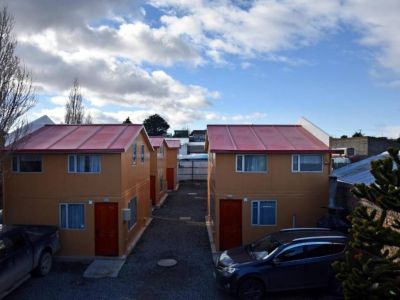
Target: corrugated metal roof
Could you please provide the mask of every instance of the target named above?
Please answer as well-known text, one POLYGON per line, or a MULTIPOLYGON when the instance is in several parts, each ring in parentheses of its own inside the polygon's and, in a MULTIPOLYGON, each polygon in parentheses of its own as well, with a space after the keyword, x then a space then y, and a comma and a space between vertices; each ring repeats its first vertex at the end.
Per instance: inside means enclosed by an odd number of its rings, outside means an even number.
POLYGON ((334 170, 332 173, 332 176, 336 176, 338 181, 344 182, 350 184, 363 183, 368 185, 372 183, 376 180, 371 173, 371 162, 376 160, 383 159, 389 156, 388 152, 384 152, 380 154, 370 157, 348 165, 334 170))
POLYGON ((151 145, 154 147, 152 148, 159 148, 164 141, 164 137, 160 136, 152 136, 150 137, 149 137, 151 145))
POLYGON ((143 128, 143 125, 133 124, 104 124, 102 125, 46 125, 27 136, 15 145, 13 149, 18 152, 125 152, 130 145, 143 128))
POLYGON ((167 142, 168 148, 174 149, 172 148, 180 148, 180 140, 178 140, 166 139, 166 144, 167 142))
POLYGON ((306 152, 330 152, 329 146, 327 146, 300 125, 208 125, 207 130, 208 144, 211 152, 282 152, 295 152, 299 153, 306 152))

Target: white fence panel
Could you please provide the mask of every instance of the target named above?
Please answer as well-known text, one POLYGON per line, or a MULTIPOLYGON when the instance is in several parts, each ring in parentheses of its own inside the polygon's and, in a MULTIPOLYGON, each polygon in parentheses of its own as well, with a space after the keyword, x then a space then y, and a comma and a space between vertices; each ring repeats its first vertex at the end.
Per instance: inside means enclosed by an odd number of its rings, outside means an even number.
POLYGON ((180 181, 191 180, 207 180, 208 165, 208 161, 206 160, 202 160, 196 159, 190 160, 186 159, 184 160, 180 160, 178 166, 178 180, 180 181))

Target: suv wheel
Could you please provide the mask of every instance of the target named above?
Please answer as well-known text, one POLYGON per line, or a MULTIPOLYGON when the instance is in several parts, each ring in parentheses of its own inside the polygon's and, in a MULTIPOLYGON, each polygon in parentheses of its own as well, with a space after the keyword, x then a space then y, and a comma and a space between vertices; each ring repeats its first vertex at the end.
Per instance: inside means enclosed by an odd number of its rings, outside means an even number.
POLYGON ((264 299, 265 293, 265 289, 264 285, 260 280, 251 278, 245 280, 241 283, 239 287, 238 292, 239 299, 246 300, 259 300, 264 299))
POLYGON ((50 272, 52 265, 52 254, 47 251, 46 251, 41 254, 37 268, 35 271, 36 274, 40 276, 44 276, 46 275, 50 272))

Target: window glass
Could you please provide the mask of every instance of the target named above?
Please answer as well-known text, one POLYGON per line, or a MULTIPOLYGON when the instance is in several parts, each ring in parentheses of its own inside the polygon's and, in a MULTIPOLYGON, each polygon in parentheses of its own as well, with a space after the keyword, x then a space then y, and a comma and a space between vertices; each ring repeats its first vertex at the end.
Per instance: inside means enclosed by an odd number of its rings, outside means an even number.
POLYGON ((41 172, 42 170, 42 159, 41 155, 33 154, 28 154, 24 155, 18 155, 13 157, 13 171, 20 172, 41 172))
POLYGON ((252 225, 275 225, 276 223, 276 201, 268 200, 258 200, 252 202, 252 225))
POLYGON ((68 204, 68 228, 73 229, 83 229, 84 227, 84 208, 83 204, 68 204))
POLYGON ((298 163, 299 159, 299 155, 294 155, 293 158, 293 165, 292 167, 293 171, 297 171, 299 170, 298 167, 299 161, 298 163))
POLYGON ((68 161, 69 167, 68 168, 69 172, 88 173, 96 173, 100 172, 100 168, 101 164, 100 159, 100 155, 69 155, 69 157, 68 161), (75 160, 76 162, 76 170, 75 167, 75 160))
POLYGON ((64 229, 84 229, 85 227, 85 219, 84 204, 74 204, 70 203, 72 204, 61 204, 60 207, 60 227, 64 229))
POLYGON ((251 171, 260 172, 266 171, 266 156, 264 155, 246 155, 245 158, 245 171, 251 171))
POLYGON ((322 159, 321 155, 302 155, 300 159, 301 169, 301 171, 321 171, 322 169, 322 159))
POLYGON ((141 145, 141 161, 143 164, 144 160, 144 156, 145 158, 144 153, 144 145, 141 145))
POLYGON ((308 258, 326 256, 336 254, 342 252, 344 249, 345 244, 340 244, 324 243, 326 244, 321 244, 307 245, 306 250, 306 257, 308 258))
POLYGON ((75 172, 75 160, 76 156, 72 155, 69 155, 68 158, 68 171, 71 172, 75 172))
POLYGON ((66 206, 65 204, 61 204, 60 207, 60 224, 61 228, 67 228, 67 215, 66 206))
POLYGON ((237 157, 236 168, 237 171, 243 171, 242 167, 243 161, 243 157, 242 155, 238 155, 237 157))
POLYGON ((321 172, 323 167, 323 162, 322 155, 316 154, 307 154, 303 155, 293 155, 292 158, 292 168, 294 172, 321 172))
POLYGON ((302 259, 304 258, 304 251, 303 246, 296 246, 298 247, 293 247, 286 250, 279 254, 277 258, 281 261, 292 261, 302 259))
POLYGON ((252 206, 252 224, 259 224, 258 221, 258 210, 259 202, 257 201, 253 201, 252 206))
POLYGON ((137 200, 138 199, 135 198, 131 199, 128 205, 128 206, 130 210, 130 221, 128 223, 128 227, 131 228, 136 224, 137 220, 137 214, 136 216, 137 210, 137 200))
POLYGON ((237 158, 236 165, 236 169, 237 171, 252 172, 263 172, 267 171, 267 160, 266 155, 238 155, 237 158))
POLYGON ((163 176, 161 173, 160 178, 160 191, 163 191, 164 190, 163 183, 163 176))
POLYGON ((135 144, 137 143, 133 144, 133 152, 132 163, 135 164, 136 164, 137 156, 137 144, 135 144))

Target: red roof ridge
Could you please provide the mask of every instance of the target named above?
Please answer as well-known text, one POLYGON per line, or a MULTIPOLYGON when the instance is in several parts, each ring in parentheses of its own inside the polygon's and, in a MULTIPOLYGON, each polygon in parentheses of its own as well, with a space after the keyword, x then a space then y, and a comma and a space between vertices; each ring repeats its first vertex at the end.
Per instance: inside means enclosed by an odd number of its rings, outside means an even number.
POLYGON ((253 134, 256 138, 256 139, 259 143, 260 144, 262 145, 265 150, 267 150, 267 147, 266 146, 262 141, 255 131, 252 125, 250 125, 248 126, 253 134))
MULTIPOLYGON (((75 128, 68 132, 64 135, 51 144, 47 146, 47 149, 51 148, 53 146, 59 142, 67 136, 79 129, 79 126, 74 125, 75 127, 75 128)), ((53 124, 48 124, 51 125, 53 124)), ((46 124, 45 126, 47 126, 46 124)))
POLYGON ((228 134, 229 137, 233 147, 234 147, 235 150, 237 150, 237 146, 234 141, 231 133, 229 127, 229 125, 226 125, 226 127, 228 134))
POLYGON ((125 125, 123 130, 107 145, 107 149, 111 149, 110 148, 123 133, 127 130, 128 126, 127 127, 125 123, 124 125, 125 125))
POLYGON ((80 149, 83 144, 84 144, 96 134, 102 129, 103 129, 103 126, 98 126, 98 128, 85 139, 75 148, 80 149))

